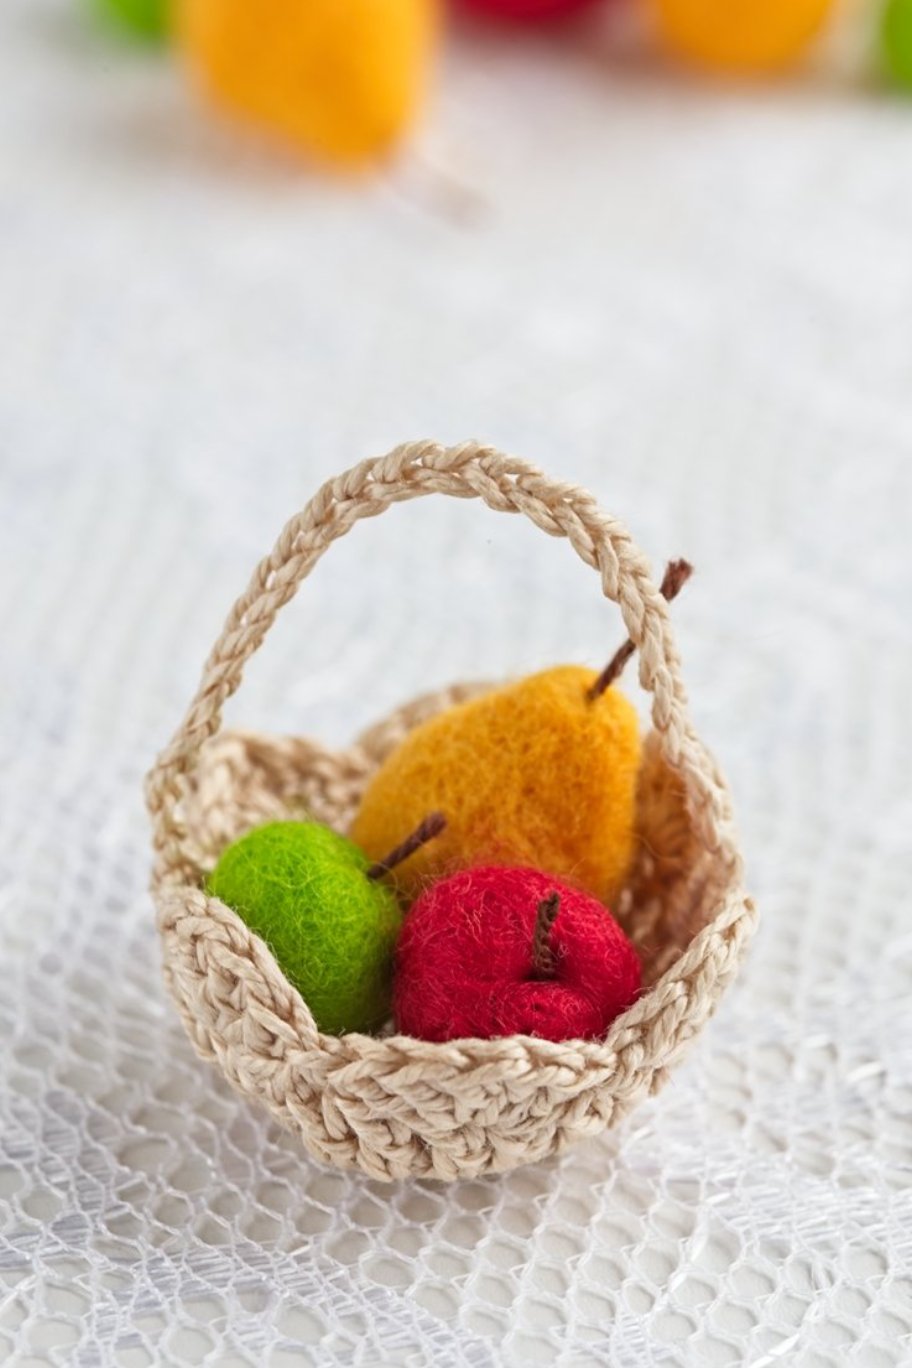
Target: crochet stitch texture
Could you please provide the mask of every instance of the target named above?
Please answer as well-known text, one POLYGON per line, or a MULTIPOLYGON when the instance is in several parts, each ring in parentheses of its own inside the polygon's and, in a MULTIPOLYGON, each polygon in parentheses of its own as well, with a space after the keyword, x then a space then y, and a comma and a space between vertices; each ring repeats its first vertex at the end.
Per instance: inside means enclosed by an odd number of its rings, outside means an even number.
POLYGON ((447 447, 428 441, 402 445, 383 458, 365 461, 324 485, 302 512, 291 519, 229 615, 186 716, 146 780, 155 854, 153 885, 167 981, 197 1052, 216 1062, 235 1088, 261 1103, 320 1160, 341 1168, 357 1166, 379 1181, 418 1175, 449 1180, 509 1169, 544 1158, 614 1123, 658 1087, 711 1015, 743 957, 757 914, 742 885, 742 866, 726 783, 692 728, 667 608, 631 535, 585 491, 548 478, 533 466, 475 442, 447 447), (640 810, 641 853, 615 911, 644 956, 644 995, 614 1022, 603 1041, 552 1043, 524 1036, 434 1044, 403 1036, 321 1036, 303 999, 284 978, 266 947, 226 906, 203 891, 202 880, 225 844, 254 823, 302 812, 346 831, 369 778, 412 726, 478 689, 465 685, 410 704, 360 738, 347 752, 333 753, 310 741, 231 734, 217 737, 223 704, 238 689, 245 663, 261 643, 271 623, 334 540, 395 503, 433 493, 480 500, 496 511, 521 513, 550 536, 563 537, 599 576, 604 595, 617 603, 638 655, 640 684, 652 695, 652 720, 663 762, 679 777, 694 835, 687 861, 660 900, 637 893, 649 862, 650 811, 640 810))

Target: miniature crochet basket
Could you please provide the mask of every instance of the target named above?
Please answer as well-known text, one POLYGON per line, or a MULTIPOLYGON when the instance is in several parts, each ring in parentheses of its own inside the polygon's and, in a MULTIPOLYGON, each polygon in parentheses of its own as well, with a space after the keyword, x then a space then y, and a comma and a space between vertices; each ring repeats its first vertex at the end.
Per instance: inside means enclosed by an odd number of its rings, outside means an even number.
POLYGON ((509 1169, 544 1158, 612 1124, 661 1085, 682 1051, 708 1020, 743 956, 756 916, 745 893, 727 786, 691 727, 666 605, 627 530, 579 488, 556 482, 525 463, 474 443, 447 448, 429 442, 406 445, 330 480, 286 527, 230 613, 184 721, 146 780, 156 856, 153 881, 167 982, 197 1052, 217 1063, 235 1089, 265 1105, 321 1161, 387 1181, 414 1175, 450 1180, 509 1169), (525 1036, 437 1044, 399 1035, 320 1035, 306 1004, 282 974, 269 950, 226 905, 203 891, 203 880, 224 847, 252 825, 306 814, 345 831, 372 772, 412 727, 445 706, 480 692, 483 686, 460 685, 408 704, 339 754, 306 739, 219 732, 221 710, 273 621, 334 540, 398 502, 429 494, 481 499, 492 510, 523 514, 547 535, 566 538, 581 560, 598 572, 603 594, 616 603, 639 656, 639 681, 652 695, 653 730, 646 739, 638 796, 638 855, 616 912, 641 951, 645 992, 601 1040, 556 1043, 525 1036))

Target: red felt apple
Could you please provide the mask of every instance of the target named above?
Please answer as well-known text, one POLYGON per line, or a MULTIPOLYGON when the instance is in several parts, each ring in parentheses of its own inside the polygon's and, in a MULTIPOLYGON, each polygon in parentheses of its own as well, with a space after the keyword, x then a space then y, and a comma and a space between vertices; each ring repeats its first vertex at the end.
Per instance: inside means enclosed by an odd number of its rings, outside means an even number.
POLYGON ((462 0, 464 7, 498 19, 513 22, 542 22, 562 20, 594 4, 597 0, 462 0))
POLYGON ((633 1003, 640 989, 641 969, 635 948, 606 908, 592 896, 533 868, 484 867, 462 871, 427 888, 408 913, 397 947, 393 1007, 398 1031, 435 1042, 471 1037, 488 1038, 527 1033, 554 1041, 602 1037, 613 1019, 633 1003))

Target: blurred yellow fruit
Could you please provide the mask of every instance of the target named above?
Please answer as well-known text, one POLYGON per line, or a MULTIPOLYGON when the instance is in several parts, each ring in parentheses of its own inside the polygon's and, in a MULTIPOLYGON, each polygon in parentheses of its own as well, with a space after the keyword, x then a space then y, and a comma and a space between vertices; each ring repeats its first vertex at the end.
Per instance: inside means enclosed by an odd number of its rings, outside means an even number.
POLYGON ((333 161, 358 162, 384 151, 407 127, 421 102, 437 25, 437 0, 177 0, 176 26, 178 38, 207 95, 219 106, 268 128, 311 154, 333 161))
POLYGON ((797 59, 821 28, 833 7, 833 0, 653 0, 661 32, 668 46, 682 55, 704 65, 740 71, 772 71, 788 65, 797 59))

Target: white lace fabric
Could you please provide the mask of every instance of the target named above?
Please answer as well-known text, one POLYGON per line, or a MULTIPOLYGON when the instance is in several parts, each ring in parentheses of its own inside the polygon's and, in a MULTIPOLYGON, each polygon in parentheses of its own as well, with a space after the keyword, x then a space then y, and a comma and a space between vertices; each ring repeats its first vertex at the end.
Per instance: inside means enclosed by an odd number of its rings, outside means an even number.
MULTIPOLYGON (((428 163, 346 186, 264 159, 200 117, 165 63, 106 45, 63 0, 10 0, 0 16, 0 967, 0 1360, 20 1365, 494 1365, 800 1365, 804 1368, 898 1368, 912 1358, 912 857, 912 619, 910 615, 912 188, 907 168, 912 109, 821 79, 774 91, 716 92, 589 59, 572 43, 454 36, 435 117, 436 158, 474 194, 475 218, 452 217, 428 163), (160 981, 140 777, 177 721, 226 610, 283 521, 329 475, 410 435, 483 436, 591 489, 656 557, 687 554, 699 573, 674 608, 696 722, 730 776, 762 924, 746 971, 667 1088, 615 1131, 543 1166, 445 1188, 419 1181, 390 1187, 321 1169, 194 1055, 160 981)), ((618 644, 619 621, 567 549, 515 521, 433 498, 364 525, 328 554, 251 669, 228 722, 344 742, 401 701, 454 679, 503 676, 566 659, 599 665, 618 644)))

